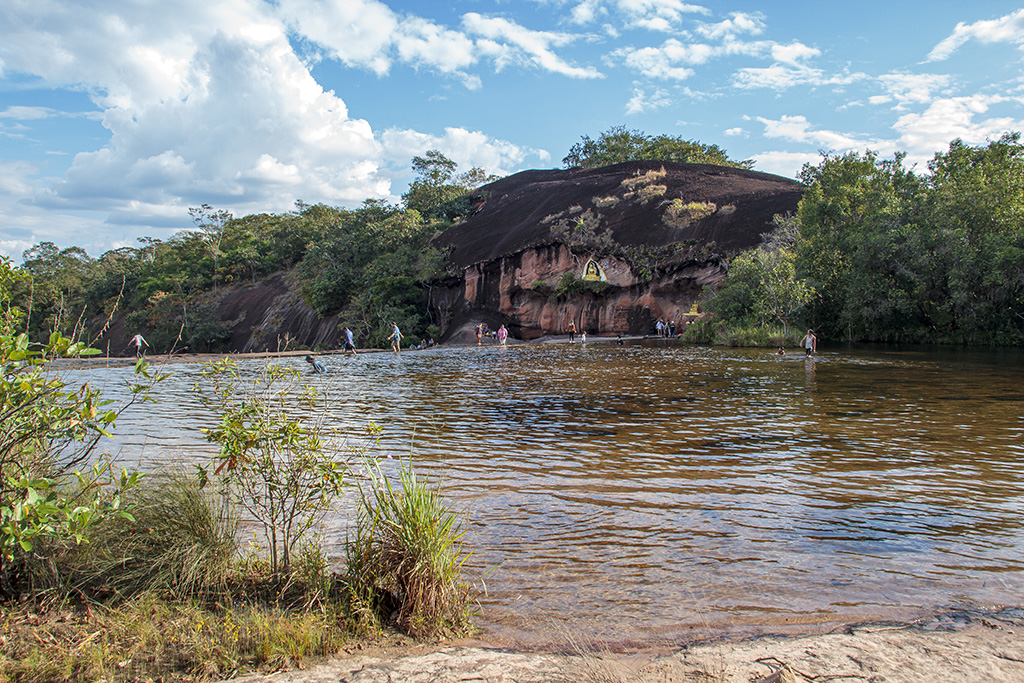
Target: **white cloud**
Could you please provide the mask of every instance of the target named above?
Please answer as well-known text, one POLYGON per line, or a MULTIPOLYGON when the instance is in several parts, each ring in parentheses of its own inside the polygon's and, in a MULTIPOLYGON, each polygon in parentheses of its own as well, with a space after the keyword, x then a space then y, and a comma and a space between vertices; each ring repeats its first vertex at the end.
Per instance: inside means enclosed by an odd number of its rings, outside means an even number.
POLYGON ((755 154, 751 158, 754 162, 754 167, 757 171, 779 175, 791 178, 796 178, 805 164, 817 164, 821 158, 819 153, 780 151, 768 151, 755 154))
POLYGON ((407 129, 392 128, 383 132, 380 139, 384 156, 397 163, 407 164, 414 155, 423 155, 427 150, 437 149, 459 165, 460 170, 468 170, 473 167, 483 168, 490 173, 501 175, 508 174, 528 156, 536 156, 546 159, 551 158, 547 152, 517 146, 508 142, 491 138, 481 131, 470 131, 463 128, 448 127, 442 137, 407 129))
POLYGON ((950 76, 941 74, 925 74, 891 73, 877 77, 878 82, 886 93, 869 97, 869 103, 874 104, 887 104, 895 101, 894 109, 903 110, 914 104, 928 103, 933 99, 935 91, 948 89, 952 80, 950 76))
POLYGON ((795 64, 803 60, 818 56, 821 54, 820 50, 805 45, 799 42, 795 41, 788 45, 774 44, 771 47, 771 53, 772 57, 776 62, 780 62, 788 64, 795 64))
POLYGON ((666 107, 671 104, 671 97, 667 90, 659 89, 648 95, 643 89, 638 88, 633 90, 633 95, 627 104, 625 113, 629 115, 647 112, 666 107))
POLYGON ((627 27, 633 27, 642 28, 654 31, 667 32, 678 30, 684 15, 695 14, 708 14, 708 9, 702 6, 690 4, 679 0, 615 0, 615 6, 625 18, 627 27))
POLYGON ((698 44, 685 44, 675 39, 669 39, 659 47, 627 48, 614 51, 609 57, 620 60, 630 69, 648 78, 674 80, 685 80, 694 74, 694 70, 686 65, 702 64, 712 57, 713 50, 710 46, 698 44))
POLYGON ((741 127, 735 127, 727 129, 722 132, 727 136, 738 136, 747 137, 747 132, 741 127))
POLYGON ((308 39, 328 49, 331 57, 347 65, 367 68, 379 74, 385 74, 391 67, 391 59, 388 54, 392 41, 392 36, 398 29, 399 19, 391 9, 377 0, 352 0, 319 2, 315 0, 278 0, 278 15, 293 29, 308 39))
POLYGON ((696 30, 698 34, 710 40, 716 40, 735 37, 742 34, 758 35, 763 32, 765 25, 764 16, 760 13, 751 14, 740 12, 733 12, 728 19, 712 24, 699 24, 696 30))
POLYGON ((1024 9, 1021 9, 996 19, 979 21, 971 24, 958 23, 952 33, 934 47, 927 57, 927 61, 939 61, 947 59, 951 54, 971 39, 987 44, 1002 42, 1014 44, 1024 49, 1024 9))
POLYGON ((601 0, 584 0, 573 7, 570 13, 570 19, 573 23, 580 24, 585 24, 595 22, 599 16, 607 15, 607 11, 602 5, 601 0))
POLYGON ((48 118, 54 114, 53 110, 47 107, 31 106, 16 106, 8 106, 4 111, 0 111, 0 119, 29 120, 34 120, 48 118))
POLYGON ((545 70, 574 78, 590 79, 604 77, 601 73, 592 67, 578 67, 570 64, 561 58, 554 52, 553 48, 569 44, 580 37, 572 34, 530 30, 510 20, 500 17, 486 17, 477 13, 467 13, 462 17, 463 27, 468 33, 480 36, 487 41, 486 53, 499 55, 496 61, 500 66, 516 61, 533 64, 545 70))
POLYGON ((804 115, 784 116, 779 119, 770 119, 762 117, 754 118, 765 126, 764 137, 782 139, 798 143, 813 145, 824 151, 833 152, 843 152, 870 148, 876 150, 890 148, 891 144, 884 141, 868 139, 864 137, 814 128, 804 115))
MULTIPOLYGON (((97 148, 77 153, 62 179, 26 179, 35 169, 7 163, 0 171, 0 212, 6 217, 0 247, 12 254, 41 239, 102 251, 140 231, 159 237, 163 227, 188 228, 187 207, 207 203, 239 214, 290 210, 296 200, 351 205, 372 197, 396 200, 392 182, 414 154, 439 147, 462 164, 481 166, 489 172, 509 172, 528 155, 548 155, 453 127, 440 138, 404 131, 424 145, 400 146, 395 130, 376 134, 368 121, 351 117, 343 99, 319 85, 287 39, 287 29, 304 26, 323 41, 334 40, 332 28, 343 31, 350 43, 325 44, 334 58, 363 68, 385 69, 393 58, 453 75, 479 57, 471 39, 423 20, 397 17, 379 2, 339 0, 314 7, 300 0, 282 0, 276 5, 246 0, 110 3, 105 0, 81 0, 75 3, 13 0, 0 8, 0 40, 7 69, 34 76, 48 87, 85 90, 102 111, 102 124, 111 136, 97 148), (402 30, 385 41, 381 28, 402 30), (292 11, 288 25, 280 17, 292 11), (53 231, 66 230, 63 240, 53 231)), ((573 36, 528 31, 507 22, 492 31, 506 41, 507 48, 553 70, 581 76, 593 74, 559 62, 549 48, 571 42, 573 36)), ((0 118, 15 121, 68 115, 38 107, 8 107, 0 118)))
POLYGON ((830 85, 846 85, 867 78, 865 74, 858 73, 828 74, 821 69, 799 64, 785 64, 775 63, 767 67, 740 68, 733 76, 733 85, 740 89, 757 89, 766 88, 776 90, 782 90, 802 85, 814 87, 830 85))
POLYGON ((924 112, 906 114, 900 117, 892 127, 899 134, 901 148, 908 152, 908 159, 920 163, 926 162, 935 152, 946 149, 950 141, 959 138, 969 144, 984 144, 989 140, 997 138, 1006 132, 1024 130, 1024 119, 1007 116, 987 116, 993 106, 1004 104, 1010 105, 1011 110, 1019 113, 1024 98, 1008 98, 1001 96, 990 96, 977 95, 969 97, 946 98, 933 101, 924 112))
POLYGON ((588 24, 613 14, 617 16, 620 25, 626 28, 638 28, 660 32, 674 32, 678 31, 685 15, 697 14, 704 15, 711 13, 706 7, 677 0, 582 0, 575 3, 570 11, 569 20, 576 24, 588 24))

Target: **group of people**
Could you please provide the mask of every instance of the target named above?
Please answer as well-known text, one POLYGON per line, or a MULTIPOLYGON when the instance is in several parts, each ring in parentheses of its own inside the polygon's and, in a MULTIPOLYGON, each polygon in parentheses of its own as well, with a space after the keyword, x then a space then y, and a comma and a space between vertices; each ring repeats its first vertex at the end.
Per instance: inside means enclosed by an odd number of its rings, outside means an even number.
POLYGON ((666 322, 659 318, 655 325, 656 336, 660 338, 674 338, 676 335, 676 323, 674 320, 666 322))

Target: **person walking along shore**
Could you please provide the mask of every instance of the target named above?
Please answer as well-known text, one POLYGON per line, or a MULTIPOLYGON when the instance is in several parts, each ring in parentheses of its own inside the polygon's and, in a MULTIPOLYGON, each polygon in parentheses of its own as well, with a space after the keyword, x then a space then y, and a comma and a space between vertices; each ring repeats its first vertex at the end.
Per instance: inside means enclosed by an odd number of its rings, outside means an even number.
POLYGON ((391 343, 392 350, 396 353, 400 353, 401 345, 401 340, 403 337, 396 322, 392 321, 391 323, 392 327, 392 331, 388 339, 391 343))

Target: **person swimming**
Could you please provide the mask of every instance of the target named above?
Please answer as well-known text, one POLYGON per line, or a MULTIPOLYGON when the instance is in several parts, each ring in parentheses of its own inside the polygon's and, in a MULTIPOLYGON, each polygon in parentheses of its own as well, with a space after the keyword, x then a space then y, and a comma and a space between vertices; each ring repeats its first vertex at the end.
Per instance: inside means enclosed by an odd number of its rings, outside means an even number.
POLYGON ((315 358, 311 355, 307 355, 304 360, 310 365, 313 372, 317 374, 323 374, 325 371, 325 367, 319 360, 315 358))

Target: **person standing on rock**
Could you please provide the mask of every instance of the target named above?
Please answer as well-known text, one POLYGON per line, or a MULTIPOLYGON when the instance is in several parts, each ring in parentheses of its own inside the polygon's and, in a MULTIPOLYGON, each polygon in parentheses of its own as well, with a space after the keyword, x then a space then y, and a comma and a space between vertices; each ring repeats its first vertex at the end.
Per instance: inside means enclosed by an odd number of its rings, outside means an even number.
POLYGON ((354 343, 353 333, 349 327, 344 327, 344 353, 347 355, 350 351, 353 356, 358 354, 357 353, 354 343))
POLYGON ((477 342, 478 346, 482 344, 483 332, 483 323, 477 325, 475 329, 477 342))
POLYGON ((400 353, 401 345, 401 340, 403 337, 396 322, 392 321, 391 323, 392 327, 392 331, 388 339, 391 343, 392 350, 396 353, 400 353))
POLYGON ((508 337, 508 331, 504 325, 502 324, 497 332, 497 337, 501 346, 506 346, 506 341, 508 337))
POLYGON ((570 343, 574 343, 575 340, 576 328, 574 321, 571 321, 566 329, 567 335, 568 333, 570 343))

